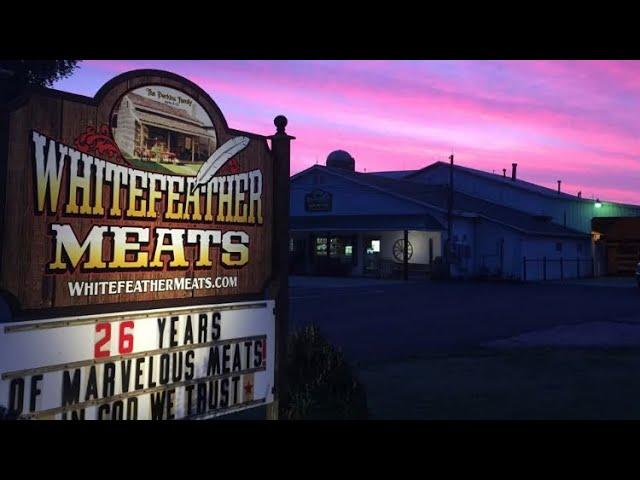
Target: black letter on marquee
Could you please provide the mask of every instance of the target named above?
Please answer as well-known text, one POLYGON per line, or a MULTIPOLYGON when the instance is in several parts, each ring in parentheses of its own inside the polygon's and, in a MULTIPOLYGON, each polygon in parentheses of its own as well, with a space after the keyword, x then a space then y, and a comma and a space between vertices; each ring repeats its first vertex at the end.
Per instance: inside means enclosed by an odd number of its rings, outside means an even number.
POLYGON ((20 377, 11 380, 10 384, 9 401, 9 410, 12 414, 19 415, 23 412, 24 392, 24 379, 20 377))
POLYGON ((30 400, 30 412, 34 412, 36 408, 36 396, 40 395, 41 391, 38 387, 37 383, 43 379, 43 374, 38 374, 31 377, 30 400))
POLYGON ((166 318, 159 318, 157 319, 158 325, 158 331, 159 335, 158 339, 159 343, 159 347, 157 348, 162 349, 163 347, 163 334, 166 322, 166 318))
POLYGON ((109 362, 104 364, 103 389, 102 394, 102 398, 106 398, 110 397, 114 395, 115 387, 115 372, 116 368, 115 363, 109 362))
POLYGON ((199 382, 197 385, 197 414, 205 413, 206 409, 206 396, 207 386, 205 382, 199 382))
POLYGON ((166 391, 151 393, 150 397, 151 401, 151 416, 152 420, 162 420, 163 418, 164 407, 166 396, 166 391))
POLYGON ((79 403, 80 389, 80 378, 81 372, 79 368, 74 370, 73 376, 73 380, 70 379, 69 371, 65 370, 63 373, 62 402, 60 403, 64 406, 75 403, 79 403))
POLYGON ((238 383, 240 379, 240 376, 234 376, 233 378, 232 376, 233 388, 233 399, 232 404, 236 404, 238 401, 238 383))
POLYGON ((85 401, 90 400, 90 396, 94 396, 94 399, 98 398, 97 379, 96 373, 96 369, 95 365, 92 365, 89 370, 89 379, 88 377, 86 392, 85 397, 85 401))
POLYGON ((193 344, 193 336, 191 320, 191 316, 187 314, 186 320, 185 331, 183 343, 185 345, 189 344, 193 344))
POLYGON ((221 380, 220 385, 221 383, 220 392, 220 407, 226 407, 228 404, 228 395, 229 379, 225 378, 221 380))
POLYGON ((230 358, 229 356, 229 352, 231 345, 226 343, 223 347, 223 373, 228 373, 230 372, 229 363, 230 358))
POLYGON ((136 372, 134 389, 137 390, 143 389, 144 385, 140 382, 140 378, 143 374, 142 365, 145 361, 145 357, 141 357, 136 359, 136 363, 135 372, 135 374, 136 372))
POLYGON ((185 380, 192 380, 194 377, 194 360, 195 352, 192 350, 188 350, 185 355, 185 380))
MULTIPOLYGON (((71 421, 81 420, 85 420, 85 410, 84 408, 79 410, 80 411, 74 410, 70 411, 71 417, 71 421)), ((67 412, 63 412, 63 420, 67 420, 67 412)))
POLYGON ((170 372, 169 365, 169 361, 170 357, 168 353, 163 353, 160 358, 160 366, 159 383, 162 385, 166 385, 169 381, 170 372))
POLYGON ((209 348, 209 357, 207 371, 207 376, 216 375, 220 373, 220 363, 219 350, 218 346, 209 348))
POLYGON ((240 345, 241 344, 235 344, 233 360, 233 372, 237 371, 242 370, 241 364, 240 345))
POLYGON ((115 402, 114 403, 112 407, 111 420, 123 420, 123 401, 119 400, 115 402))
POLYGON ((172 352, 172 378, 173 382, 179 382, 182 378, 183 352, 172 352))
POLYGON ((170 318, 170 324, 171 322, 170 329, 170 339, 169 346, 172 347, 178 346, 178 342, 176 338, 178 333, 177 331, 176 324, 179 320, 179 317, 175 316, 170 318))
POLYGON ((246 355, 246 359, 245 368, 249 369, 251 364, 250 363, 251 347, 253 342, 251 341, 246 341, 245 343, 244 341, 246 355))
POLYGON ((198 338, 198 343, 203 343, 207 341, 206 331, 207 329, 208 317, 209 316, 205 313, 199 315, 198 338))
POLYGON ((254 367, 259 367, 261 366, 263 361, 262 356, 262 340, 257 340, 254 344, 254 367))
POLYGON ((175 419, 175 415, 173 411, 174 401, 175 389, 172 389, 168 391, 167 398, 167 420, 171 420, 175 419))
POLYGON ((218 380, 213 381, 209 381, 209 385, 208 406, 209 410, 213 410, 217 408, 218 396, 218 380))
POLYGON ((138 398, 136 397, 131 397, 127 399, 127 420, 137 420, 138 416, 138 398))
POLYGON ((110 405, 108 404, 103 404, 98 407, 98 420, 103 420, 106 418, 102 415, 106 415, 109 414, 110 409, 110 405))
POLYGON ((121 361, 122 392, 126 394, 129 390, 130 383, 131 365, 131 360, 121 361))
POLYGON ((190 416, 192 411, 192 392, 194 388, 194 385, 189 385, 185 387, 185 390, 187 394, 187 416, 190 416))
POLYGON ((156 386, 156 382, 153 379, 153 362, 154 358, 152 355, 150 358, 149 356, 148 376, 148 388, 152 388, 156 386))
POLYGON ((212 317, 213 321, 213 332, 212 330, 213 339, 216 340, 220 338, 221 328, 221 316, 220 312, 214 312, 212 317))

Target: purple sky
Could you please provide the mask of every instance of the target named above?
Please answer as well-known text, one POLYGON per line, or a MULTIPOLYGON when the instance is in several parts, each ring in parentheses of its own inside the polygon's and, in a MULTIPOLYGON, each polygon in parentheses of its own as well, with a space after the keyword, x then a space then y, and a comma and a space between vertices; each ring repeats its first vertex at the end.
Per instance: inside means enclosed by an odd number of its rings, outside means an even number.
POLYGON ((273 117, 281 113, 289 118, 288 132, 297 137, 292 146, 292 174, 317 163, 323 164, 328 153, 336 149, 348 150, 355 158, 357 171, 418 169, 437 160, 446 160, 453 150, 457 164, 500 173, 517 161, 519 178, 556 189, 558 179, 563 181, 563 191, 575 194, 580 189, 585 197, 640 204, 640 61, 629 61, 85 61, 72 77, 56 84, 55 88, 91 96, 109 79, 120 72, 140 68, 155 68, 175 72, 199 84, 218 104, 231 127, 266 134, 274 133, 273 117))

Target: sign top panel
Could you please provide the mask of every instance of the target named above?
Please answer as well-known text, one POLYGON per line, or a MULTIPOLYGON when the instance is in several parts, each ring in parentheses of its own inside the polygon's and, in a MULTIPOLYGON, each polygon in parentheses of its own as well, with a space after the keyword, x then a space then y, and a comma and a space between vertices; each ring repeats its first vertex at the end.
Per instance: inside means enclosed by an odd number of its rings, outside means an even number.
POLYGON ((9 128, 6 171, 1 181, 6 191, 0 287, 20 316, 77 312, 88 313, 136 308, 159 307, 248 299, 261 293, 271 277, 273 206, 273 161, 265 136, 230 129, 216 104, 201 88, 184 78, 165 72, 144 70, 126 73, 111 80, 92 99, 49 89, 36 89, 12 106, 8 114, 9 128))

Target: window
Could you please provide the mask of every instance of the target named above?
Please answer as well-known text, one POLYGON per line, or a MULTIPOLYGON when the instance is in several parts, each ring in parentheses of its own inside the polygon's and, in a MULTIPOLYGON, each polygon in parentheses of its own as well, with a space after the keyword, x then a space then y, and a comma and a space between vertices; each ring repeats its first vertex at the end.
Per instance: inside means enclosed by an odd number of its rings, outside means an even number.
POLYGON ((328 238, 326 237, 316 237, 315 252, 316 256, 328 257, 332 259, 337 260, 341 263, 347 263, 356 262, 353 254, 355 241, 353 237, 347 236, 343 237, 337 236, 328 238))
POLYGON ((367 253, 379 253, 380 251, 380 240, 370 240, 370 245, 367 249, 367 253))
POLYGON ((290 237, 289 242, 289 251, 290 253, 294 252, 294 241, 293 237, 290 237))
POLYGON ((325 237, 317 237, 316 240, 316 244, 315 251, 316 255, 326 255, 327 251, 327 238, 325 237))
POLYGON ((562 242, 556 242, 555 246, 555 250, 558 252, 562 252, 562 242))
POLYGON ((577 251, 578 253, 582 253, 583 249, 583 247, 582 243, 578 243, 577 246, 577 251))

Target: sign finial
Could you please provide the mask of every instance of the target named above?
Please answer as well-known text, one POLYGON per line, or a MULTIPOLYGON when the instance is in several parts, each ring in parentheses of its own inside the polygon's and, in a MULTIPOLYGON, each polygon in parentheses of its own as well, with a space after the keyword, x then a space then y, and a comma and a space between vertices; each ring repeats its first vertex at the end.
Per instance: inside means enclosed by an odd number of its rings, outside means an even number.
POLYGON ((274 118, 274 125, 276 126, 277 130, 276 134, 286 134, 285 129, 286 125, 287 126, 288 122, 287 118, 283 115, 279 115, 274 118))

